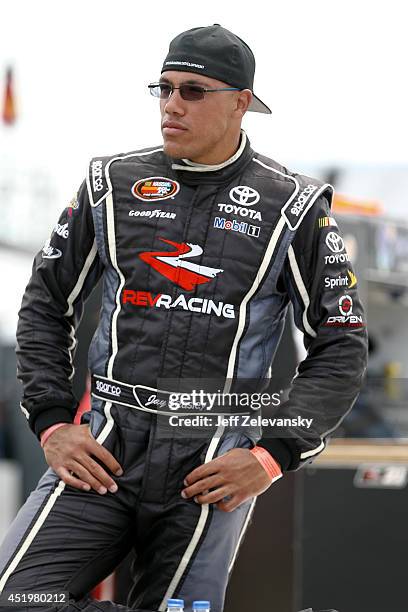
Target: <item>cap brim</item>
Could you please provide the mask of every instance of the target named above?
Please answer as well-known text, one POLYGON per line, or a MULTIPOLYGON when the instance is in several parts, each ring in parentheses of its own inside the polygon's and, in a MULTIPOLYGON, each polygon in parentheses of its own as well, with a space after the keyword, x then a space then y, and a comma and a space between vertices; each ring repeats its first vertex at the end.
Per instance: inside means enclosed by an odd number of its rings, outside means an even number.
POLYGON ((268 106, 261 101, 258 97, 253 94, 253 98, 251 103, 249 107, 248 108, 249 111, 262 113, 267 114, 271 114, 272 112, 268 106))

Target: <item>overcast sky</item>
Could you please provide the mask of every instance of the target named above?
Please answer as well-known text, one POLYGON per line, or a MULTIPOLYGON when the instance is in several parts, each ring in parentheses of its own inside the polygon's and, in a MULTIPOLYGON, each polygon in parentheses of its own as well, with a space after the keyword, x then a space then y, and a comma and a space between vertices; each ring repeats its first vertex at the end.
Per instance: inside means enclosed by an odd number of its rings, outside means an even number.
POLYGON ((2 128, 0 136, 9 147, 35 154, 38 164, 44 158, 70 190, 81 180, 88 157, 125 151, 160 142, 158 103, 147 93, 146 84, 157 78, 170 39, 179 32, 194 26, 219 23, 243 37, 253 49, 257 62, 255 91, 273 110, 272 117, 251 113, 246 117, 245 126, 255 148, 286 164, 343 163, 408 163, 406 62, 407 58, 405 3, 392 0, 385 2, 309 0, 305 1, 265 2, 210 0, 203 2, 137 1, 73 0, 69 2, 1 0, 0 65, 10 63, 15 66, 20 119, 11 139, 2 128))

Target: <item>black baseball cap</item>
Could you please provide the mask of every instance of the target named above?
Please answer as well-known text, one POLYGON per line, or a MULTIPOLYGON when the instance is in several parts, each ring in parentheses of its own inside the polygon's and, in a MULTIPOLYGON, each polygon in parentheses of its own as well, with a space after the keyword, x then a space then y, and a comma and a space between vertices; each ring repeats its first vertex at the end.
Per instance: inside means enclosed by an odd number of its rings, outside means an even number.
MULTIPOLYGON (((164 61, 161 72, 168 71, 182 71, 200 74, 225 82, 230 86, 242 89, 250 89, 252 93, 255 70, 255 58, 249 46, 240 38, 217 23, 211 26, 194 28, 180 34, 171 41, 168 53, 164 61)), ((253 93, 253 101, 247 110, 251 111, 270 114, 271 110, 253 93)))

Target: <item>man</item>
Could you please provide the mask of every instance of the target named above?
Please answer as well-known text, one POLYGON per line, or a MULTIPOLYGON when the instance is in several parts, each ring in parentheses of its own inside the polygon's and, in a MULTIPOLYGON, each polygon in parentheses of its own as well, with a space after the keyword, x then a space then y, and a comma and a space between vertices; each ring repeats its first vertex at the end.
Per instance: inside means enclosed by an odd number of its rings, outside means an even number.
MULTIPOLYGON (((214 611, 222 611, 227 579, 256 497, 288 470, 293 470, 315 458, 325 447, 325 439, 351 407, 359 389, 366 362, 366 333, 354 276, 337 225, 330 213, 331 186, 295 174, 252 150, 240 123, 246 111, 271 112, 253 93, 254 57, 248 46, 230 31, 216 25, 183 32, 172 41, 158 82, 148 86, 160 99, 163 146, 91 161, 87 179, 59 221, 49 241, 35 259, 32 277, 24 295, 18 330, 19 375, 24 385, 23 411, 41 442, 50 467, 20 512, 2 546, 0 588, 9 591, 18 587, 40 591, 68 591, 73 601, 65 610, 124 610, 113 602, 94 603, 85 596, 134 547, 138 556, 127 609, 165 610, 167 598, 181 597, 189 608, 194 598, 209 598, 214 611), (275 410, 276 427, 261 434, 257 427, 244 430, 216 423, 209 438, 164 427, 171 396, 164 388, 169 380, 223 380, 222 393, 233 391, 240 380, 263 381, 268 377, 289 301, 293 304, 297 326, 304 332, 308 356, 299 368, 289 399, 275 410), (71 393, 73 334, 87 296, 102 275, 104 280, 101 319, 90 349, 93 402, 88 424, 72 425, 77 403, 71 393)), ((176 418, 189 413, 181 405, 176 418)))

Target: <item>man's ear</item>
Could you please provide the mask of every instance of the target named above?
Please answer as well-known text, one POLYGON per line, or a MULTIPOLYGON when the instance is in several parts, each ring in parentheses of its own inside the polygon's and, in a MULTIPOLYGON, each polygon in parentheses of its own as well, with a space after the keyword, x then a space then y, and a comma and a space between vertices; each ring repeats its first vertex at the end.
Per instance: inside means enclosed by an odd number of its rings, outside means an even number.
POLYGON ((236 102, 236 110, 241 113, 242 116, 247 112, 248 108, 251 103, 252 99, 252 93, 249 89, 245 89, 241 91, 240 91, 237 97, 236 102))

